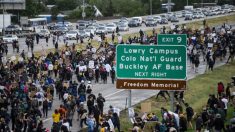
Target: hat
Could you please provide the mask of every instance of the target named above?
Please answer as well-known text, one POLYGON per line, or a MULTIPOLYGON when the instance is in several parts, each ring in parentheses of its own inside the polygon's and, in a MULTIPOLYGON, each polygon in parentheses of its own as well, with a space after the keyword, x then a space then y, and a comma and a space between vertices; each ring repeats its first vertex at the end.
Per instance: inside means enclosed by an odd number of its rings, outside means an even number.
POLYGON ((91 84, 91 81, 88 81, 88 84, 91 84))
POLYGON ((81 80, 81 83, 84 83, 84 80, 81 80))

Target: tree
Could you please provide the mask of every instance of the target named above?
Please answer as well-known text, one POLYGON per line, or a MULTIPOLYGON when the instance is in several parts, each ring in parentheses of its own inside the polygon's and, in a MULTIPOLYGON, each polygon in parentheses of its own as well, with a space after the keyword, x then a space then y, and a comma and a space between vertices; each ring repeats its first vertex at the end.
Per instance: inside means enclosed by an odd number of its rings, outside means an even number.
POLYGON ((38 1, 26 0, 26 8, 25 10, 21 12, 21 15, 25 16, 34 17, 41 13, 41 12, 45 10, 44 4, 43 6, 40 2, 41 1, 38 1))

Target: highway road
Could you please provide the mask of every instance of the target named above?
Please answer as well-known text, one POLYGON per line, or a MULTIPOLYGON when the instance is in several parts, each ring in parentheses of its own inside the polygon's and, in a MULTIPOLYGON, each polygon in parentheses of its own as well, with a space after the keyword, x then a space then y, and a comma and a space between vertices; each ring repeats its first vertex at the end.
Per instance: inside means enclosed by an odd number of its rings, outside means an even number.
MULTIPOLYGON (((128 91, 127 91, 123 89, 119 90, 120 89, 116 89, 115 84, 111 83, 110 79, 109 79, 107 84, 103 84, 101 83, 97 84, 93 84, 93 93, 96 95, 101 92, 106 99, 105 106, 104 110, 107 112, 109 106, 111 105, 120 109, 121 110, 125 109, 127 104, 126 105, 126 100, 128 97, 128 91)), ((155 90, 132 90, 132 105, 134 105, 140 102, 157 94, 159 92, 155 90)), ((49 114, 49 117, 43 119, 44 122, 44 126, 48 128, 51 127, 52 123, 51 114, 52 114, 54 109, 60 107, 58 106, 62 103, 58 100, 58 98, 56 95, 53 104, 53 110, 50 110, 48 116, 49 114)), ((199 66, 199 71, 196 75, 193 69, 192 71, 188 60, 187 73, 187 78, 189 79, 193 78, 199 74, 204 74, 206 65, 203 61, 199 66)), ((46 46, 45 41, 45 39, 40 39, 40 44, 35 44, 35 51, 40 51, 43 49, 49 49, 54 48, 53 43, 52 45, 52 41, 50 38, 48 46, 46 46)), ((143 25, 142 27, 132 28, 131 27, 129 32, 121 32, 121 36, 122 35, 139 32, 140 29, 144 30, 142 31, 150 30, 154 27, 146 27, 143 25)), ((20 51, 25 50, 27 54, 27 47, 25 43, 25 38, 20 38, 19 41, 20 47, 20 51)), ((73 120, 73 123, 72 132, 78 131, 80 129, 79 126, 79 122, 76 121, 77 117, 75 116, 73 120)), ((181 21, 177 24, 182 24, 184 23, 198 21, 202 20, 204 19, 200 19, 189 21, 185 21, 182 19, 179 20, 181 21)), ((11 46, 9 44, 9 56, 15 55, 17 53, 13 53, 11 46)), ((209 19, 224 16, 222 15, 218 16, 208 17, 205 19, 209 19)), ((109 21, 104 21, 98 23, 103 23, 117 21, 115 20, 107 20, 109 21)), ((71 40, 70 39, 69 44, 76 43, 76 41, 75 40, 71 40)), ((215 66, 219 66, 224 64, 226 62, 221 62, 217 64, 215 66)), ((60 41, 59 44, 60 47, 64 45, 62 41, 60 41)), ((159 26, 153 28, 160 28, 164 25, 157 25, 159 26)), ((172 24, 167 24, 169 25, 165 25, 165 26, 169 26, 172 24)), ((74 75, 73 79, 77 78, 74 75)))

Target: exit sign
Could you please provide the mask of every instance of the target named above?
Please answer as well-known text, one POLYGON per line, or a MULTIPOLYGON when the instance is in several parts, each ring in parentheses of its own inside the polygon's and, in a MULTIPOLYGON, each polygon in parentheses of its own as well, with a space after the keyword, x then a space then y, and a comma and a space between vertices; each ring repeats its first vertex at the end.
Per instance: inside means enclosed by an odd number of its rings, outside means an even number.
POLYGON ((159 34, 157 38, 158 45, 182 45, 186 46, 187 44, 187 35, 185 34, 159 34))

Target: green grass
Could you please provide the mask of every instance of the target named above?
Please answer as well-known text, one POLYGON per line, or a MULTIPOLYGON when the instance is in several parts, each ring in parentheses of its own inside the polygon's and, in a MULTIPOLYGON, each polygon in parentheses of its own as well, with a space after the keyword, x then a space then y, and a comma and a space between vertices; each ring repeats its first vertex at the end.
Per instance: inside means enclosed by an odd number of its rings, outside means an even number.
MULTIPOLYGON (((227 83, 232 82, 231 77, 235 75, 235 62, 233 62, 233 63, 216 68, 213 72, 208 72, 204 74, 200 75, 193 79, 188 81, 187 84, 188 86, 186 91, 185 92, 185 102, 189 103, 194 109, 196 113, 200 113, 203 107, 205 107, 207 102, 208 96, 210 94, 216 94, 217 84, 218 82, 222 81, 225 85, 226 87, 227 83)), ((142 102, 151 102, 152 104, 152 112, 156 113, 160 119, 160 109, 161 107, 170 108, 169 102, 170 101, 166 102, 162 99, 157 100, 153 97, 142 102)), ((128 131, 128 129, 132 128, 132 126, 127 116, 126 110, 124 110, 121 115, 120 119, 121 123, 121 127, 123 131, 128 131)), ((232 117, 233 109, 229 107, 228 112, 228 119, 232 117)), ((134 108, 137 113, 140 111, 140 103, 136 105, 135 104, 134 108)), ((146 131, 151 131, 149 125, 148 128, 144 130, 146 131)), ((193 130, 188 130, 191 131, 195 131, 193 130)))

